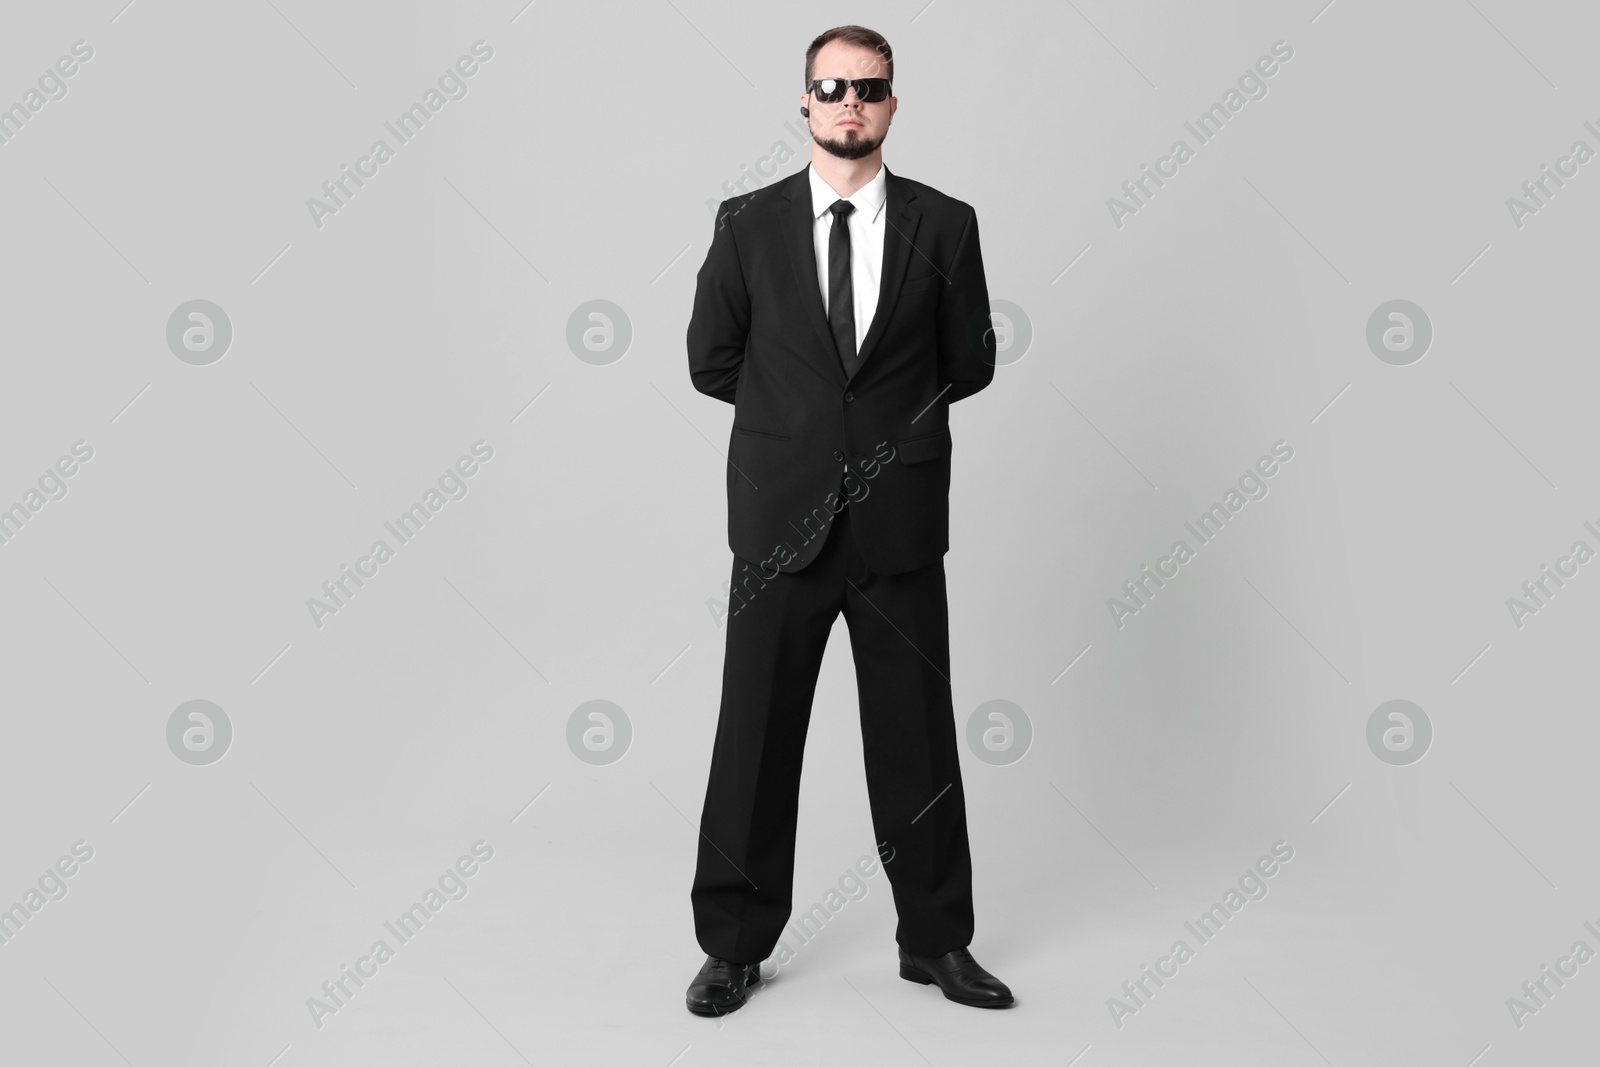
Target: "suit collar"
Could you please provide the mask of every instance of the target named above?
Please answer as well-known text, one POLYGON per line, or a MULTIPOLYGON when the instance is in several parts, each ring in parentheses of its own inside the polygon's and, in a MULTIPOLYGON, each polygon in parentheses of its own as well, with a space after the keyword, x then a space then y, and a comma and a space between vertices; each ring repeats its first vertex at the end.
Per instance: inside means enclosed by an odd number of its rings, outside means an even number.
MULTIPOLYGON (((869 221, 875 221, 878 213, 884 206, 887 192, 887 169, 882 164, 872 179, 845 199, 854 205, 856 213, 869 221)), ((813 166, 808 163, 806 170, 809 180, 813 221, 829 210, 833 203, 842 197, 818 174, 813 166)))

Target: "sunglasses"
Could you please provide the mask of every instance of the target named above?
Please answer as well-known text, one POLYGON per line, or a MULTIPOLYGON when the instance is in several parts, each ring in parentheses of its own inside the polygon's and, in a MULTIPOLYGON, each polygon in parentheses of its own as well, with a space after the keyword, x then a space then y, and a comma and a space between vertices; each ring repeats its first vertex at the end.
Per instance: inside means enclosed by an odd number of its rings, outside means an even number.
POLYGON ((844 100, 848 88, 854 88, 858 99, 864 103, 882 102, 890 97, 892 90, 890 79, 885 78, 846 79, 837 78, 812 79, 807 88, 819 102, 836 103, 844 100))

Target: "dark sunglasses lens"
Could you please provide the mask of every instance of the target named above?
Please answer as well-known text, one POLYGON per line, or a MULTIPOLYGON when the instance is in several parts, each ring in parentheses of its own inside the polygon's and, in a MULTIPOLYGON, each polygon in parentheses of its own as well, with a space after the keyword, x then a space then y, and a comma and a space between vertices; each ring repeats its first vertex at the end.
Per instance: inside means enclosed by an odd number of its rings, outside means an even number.
POLYGON ((834 103, 843 99, 849 83, 842 79, 819 79, 814 84, 814 93, 819 102, 834 103))
POLYGON ((858 92, 863 102, 882 102, 890 96, 890 82, 886 79, 864 79, 866 80, 858 84, 858 92))

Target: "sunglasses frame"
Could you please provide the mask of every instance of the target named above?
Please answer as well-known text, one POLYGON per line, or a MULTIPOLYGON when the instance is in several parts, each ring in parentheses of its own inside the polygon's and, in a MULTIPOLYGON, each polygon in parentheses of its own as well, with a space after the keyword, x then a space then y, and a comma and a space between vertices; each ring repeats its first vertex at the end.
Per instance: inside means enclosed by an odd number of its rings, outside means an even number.
POLYGON ((815 78, 807 85, 807 92, 815 96, 818 102, 835 104, 843 101, 852 87, 861 103, 875 103, 887 101, 893 94, 892 81, 887 78, 870 78, 856 79, 834 78, 815 78), (818 87, 823 81, 843 82, 845 86, 836 99, 830 100, 825 98, 818 87), (876 83, 882 83, 886 89, 882 98, 877 100, 868 100, 865 92, 876 83))

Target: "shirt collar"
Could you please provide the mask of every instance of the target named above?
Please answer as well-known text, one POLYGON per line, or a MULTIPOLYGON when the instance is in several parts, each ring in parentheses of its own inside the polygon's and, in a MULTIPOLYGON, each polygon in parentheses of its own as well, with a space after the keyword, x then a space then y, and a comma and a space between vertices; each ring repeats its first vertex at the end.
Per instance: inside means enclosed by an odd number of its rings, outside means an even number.
MULTIPOLYGON (((871 222, 875 220, 886 200, 886 168, 880 162, 880 168, 871 180, 847 199, 855 206, 855 211, 871 222)), ((828 212, 834 202, 841 199, 836 191, 818 175, 814 167, 808 164, 808 170, 812 199, 814 220, 828 212)))

